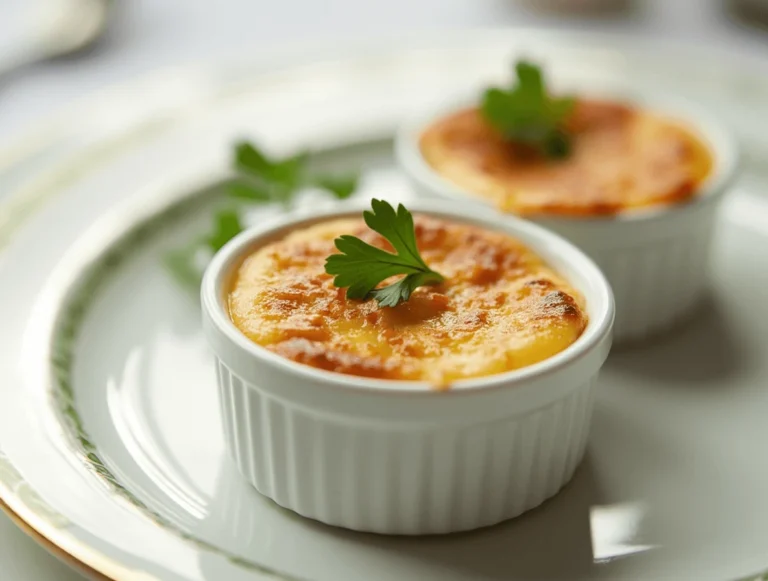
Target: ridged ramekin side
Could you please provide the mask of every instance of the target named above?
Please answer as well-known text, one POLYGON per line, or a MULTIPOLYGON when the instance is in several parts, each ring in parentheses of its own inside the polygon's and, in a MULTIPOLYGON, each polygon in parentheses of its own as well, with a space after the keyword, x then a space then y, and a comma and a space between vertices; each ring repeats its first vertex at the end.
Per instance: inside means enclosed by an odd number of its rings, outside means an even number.
POLYGON ((457 426, 411 426, 406 423, 371 423, 362 418, 327 416, 285 403, 237 377, 221 361, 217 362, 223 421, 227 446, 240 471, 259 491, 277 503, 300 514, 329 524, 356 530, 390 534, 437 534, 469 530, 498 523, 535 507, 558 492, 569 481, 584 454, 593 405, 595 377, 571 390, 566 396, 532 412, 487 423, 457 426))
POLYGON ((703 294, 707 286, 710 251, 714 234, 714 205, 712 214, 684 224, 673 236, 657 239, 649 236, 647 240, 633 245, 606 245, 592 246, 583 243, 582 249, 590 255, 603 272, 613 289, 616 306, 616 315, 614 327, 614 339, 617 343, 637 341, 669 329, 691 312, 703 294))

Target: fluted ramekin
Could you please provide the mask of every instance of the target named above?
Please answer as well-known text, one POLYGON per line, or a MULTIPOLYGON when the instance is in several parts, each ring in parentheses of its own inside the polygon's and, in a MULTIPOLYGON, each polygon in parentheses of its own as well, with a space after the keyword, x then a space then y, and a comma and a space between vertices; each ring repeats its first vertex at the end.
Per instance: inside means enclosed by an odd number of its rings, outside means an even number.
POLYGON ((226 445, 239 470, 259 491, 283 507, 325 523, 356 530, 392 534, 438 534, 474 529, 515 517, 557 493, 570 478, 583 455, 589 431, 596 378, 610 348, 614 309, 610 286, 592 260, 568 242, 536 225, 442 202, 410 204, 411 210, 509 233, 527 244, 583 294, 590 322, 581 337, 561 353, 523 369, 479 379, 459 381, 443 392, 421 382, 370 379, 320 370, 281 357, 247 339, 229 319, 225 295, 234 270, 249 251, 292 230, 335 217, 360 215, 364 205, 348 203, 341 209, 295 215, 242 233, 216 254, 205 275, 202 287, 204 329, 215 356, 226 445))
MULTIPOLYGON (((706 287, 708 265, 717 209, 735 179, 738 162, 738 150, 732 135, 718 120, 697 105, 679 99, 651 96, 625 88, 604 87, 596 96, 632 103, 641 108, 668 116, 686 124, 709 148, 714 160, 713 171, 690 200, 680 203, 628 211, 612 216, 601 216, 592 218, 538 215, 527 218, 567 238, 594 259, 612 285, 616 303, 616 317, 614 336, 616 342, 639 340, 670 327, 694 307, 706 287)), ((491 203, 445 178, 429 165, 422 155, 419 142, 421 135, 431 124, 461 107, 454 104, 408 122, 402 126, 397 136, 396 149, 398 161, 420 195, 475 202, 487 208, 492 208, 491 203)))

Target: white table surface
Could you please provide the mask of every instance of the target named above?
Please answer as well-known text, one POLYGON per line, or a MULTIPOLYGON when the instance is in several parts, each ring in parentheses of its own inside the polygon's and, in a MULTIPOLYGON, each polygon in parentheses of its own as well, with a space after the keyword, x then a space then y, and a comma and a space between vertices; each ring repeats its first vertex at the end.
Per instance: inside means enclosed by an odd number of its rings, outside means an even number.
MULTIPOLYGON (((721 5, 713 0, 637 0, 631 14, 577 19, 532 11, 516 0, 217 0, 116 0, 118 12, 112 34, 99 50, 76 59, 41 64, 0 80, 0 136, 12 135, 78 97, 112 82, 123 80, 158 67, 247 51, 257 56, 260 48, 293 40, 326 39, 384 38, 427 30, 525 25, 547 27, 621 31, 633 34, 652 35, 733 46, 768 42, 768 35, 726 19, 721 5)), ((75 581, 82 578, 20 531, 6 516, 0 513, 0 579, 12 581, 75 581)), ((20 16, 31 8, 44 10, 47 0, 0 0, 0 38, 5 42, 20 42, 20 16)))

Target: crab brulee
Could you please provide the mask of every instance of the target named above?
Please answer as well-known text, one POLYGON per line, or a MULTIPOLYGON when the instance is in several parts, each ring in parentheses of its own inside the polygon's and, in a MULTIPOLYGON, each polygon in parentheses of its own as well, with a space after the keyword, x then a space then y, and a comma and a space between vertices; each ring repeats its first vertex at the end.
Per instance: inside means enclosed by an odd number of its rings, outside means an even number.
POLYGON ((713 165, 712 154, 697 136, 683 124, 632 105, 609 101, 577 99, 563 120, 562 129, 569 138, 569 151, 555 157, 533 150, 530 144, 509 139, 488 121, 479 108, 463 109, 438 120, 424 131, 419 144, 423 157, 434 170, 456 185, 492 203, 501 210, 521 215, 598 216, 617 214, 627 210, 684 202, 696 194, 701 183, 710 175, 713 165))
POLYGON ((516 78, 510 86, 488 88, 474 106, 456 110, 429 123, 417 137, 419 153, 429 168, 457 187, 491 203, 502 211, 529 216, 582 217, 615 216, 626 211, 673 204, 685 201, 697 194, 714 169, 714 156, 704 138, 687 123, 629 102, 588 98, 581 95, 559 95, 551 93, 538 66, 519 60, 515 67, 516 78))
MULTIPOLYGON (((412 253, 431 275, 421 279, 386 275, 367 296, 381 294, 374 301, 352 298, 324 266, 329 256, 341 256, 339 240, 355 240, 379 257, 398 257, 391 252, 408 250, 393 237, 380 235, 358 218, 332 219, 299 229, 256 249, 241 262, 232 279, 227 297, 230 319, 249 339, 285 358, 328 371, 380 379, 423 380, 442 388, 457 380, 486 376, 514 370, 545 360, 567 348, 582 334, 588 322, 582 296, 530 249, 511 236, 477 226, 430 216, 407 214, 416 251, 412 253)), ((364 273, 372 264, 351 265, 364 273)))

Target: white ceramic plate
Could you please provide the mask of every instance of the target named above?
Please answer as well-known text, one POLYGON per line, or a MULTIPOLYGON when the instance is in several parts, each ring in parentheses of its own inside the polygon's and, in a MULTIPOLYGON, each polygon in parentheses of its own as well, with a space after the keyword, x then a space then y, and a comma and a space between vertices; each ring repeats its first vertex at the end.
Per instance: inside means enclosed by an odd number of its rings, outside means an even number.
MULTIPOLYGON (((95 571, 117 580, 305 580, 652 579, 759 579, 768 568, 768 467, 764 446, 768 433, 768 290, 768 177, 759 170, 768 145, 761 123, 768 117, 768 78, 758 62, 608 37, 499 31, 445 36, 394 49, 345 50, 355 58, 333 59, 334 51, 313 51, 331 60, 271 74, 257 67, 219 65, 122 88, 86 104, 88 115, 77 125, 62 120, 51 135, 43 135, 4 157, 21 163, 2 174, 0 185, 16 192, 0 215, 0 374, 0 495, 7 507, 42 535, 95 571), (737 127, 748 157, 744 175, 721 215, 709 297, 689 324, 649 344, 612 353, 602 376, 587 458, 568 487, 540 508, 507 524, 468 534, 417 539, 357 534, 320 525, 281 510, 244 483, 223 453, 211 356, 202 339, 198 301, 175 286, 158 262, 160 254, 203 228, 234 138, 249 135, 276 152, 308 147, 319 151, 318 162, 330 168, 365 168, 363 195, 407 200, 410 194, 391 159, 391 138, 399 119, 466 84, 502 77, 516 50, 550 62, 554 75, 585 75, 600 80, 623 74, 702 101, 737 127)), ((323 203, 309 195, 301 203, 323 203)))

